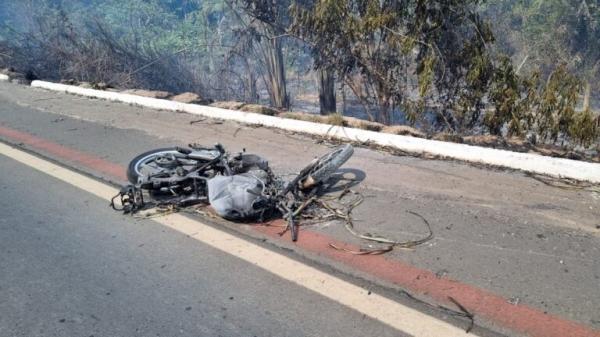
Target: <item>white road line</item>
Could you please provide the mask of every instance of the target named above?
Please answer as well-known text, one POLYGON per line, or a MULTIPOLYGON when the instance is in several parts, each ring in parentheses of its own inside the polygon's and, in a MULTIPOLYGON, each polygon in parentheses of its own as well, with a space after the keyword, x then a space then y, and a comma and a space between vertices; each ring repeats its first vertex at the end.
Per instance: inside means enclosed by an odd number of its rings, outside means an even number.
MULTIPOLYGON (((203 243, 248 262, 262 269, 310 290, 401 331, 414 336, 442 337, 459 336, 476 336, 452 325, 391 300, 311 267, 202 223, 177 214, 152 219, 151 220, 187 235, 203 243)), ((19 162, 106 200, 108 200, 119 191, 115 188, 7 145, 0 143, 0 153, 19 162)))

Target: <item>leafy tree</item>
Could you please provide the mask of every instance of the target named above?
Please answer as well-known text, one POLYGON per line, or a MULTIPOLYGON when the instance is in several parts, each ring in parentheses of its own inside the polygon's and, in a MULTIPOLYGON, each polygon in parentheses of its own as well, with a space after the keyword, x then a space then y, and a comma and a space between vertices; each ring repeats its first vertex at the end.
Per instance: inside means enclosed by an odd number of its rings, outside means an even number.
POLYGON ((216 99, 257 102, 262 88, 268 92, 272 105, 286 109, 290 103, 287 77, 295 70, 299 79, 313 64, 318 86, 304 89, 318 91, 321 114, 336 110, 335 91, 336 82, 352 90, 372 120, 388 123, 398 122, 398 116, 433 131, 443 130, 464 133, 488 132, 497 135, 535 136, 541 142, 579 143, 586 146, 597 142, 600 135, 600 118, 590 108, 590 98, 597 89, 600 64, 600 5, 594 0, 501 0, 485 3, 481 0, 285 0, 24 0, 0 2, 0 64, 15 67, 24 72, 31 70, 39 76, 56 80, 68 78, 92 82, 107 82, 116 86, 181 91, 194 91, 216 99), (493 19, 495 36, 485 18, 493 19), (578 108, 583 94, 583 109, 578 108))
POLYGON ((576 0, 572 1, 554 0, 500 0, 493 2, 489 2, 483 7, 487 16, 493 19, 495 23, 494 28, 500 38, 501 43, 499 47, 508 54, 517 56, 520 65, 519 70, 523 65, 533 71, 537 68, 541 69, 542 74, 547 78, 556 68, 557 64, 565 64, 568 70, 576 74, 584 82, 584 109, 589 108, 592 90, 599 90, 596 79, 600 76, 600 4, 593 0, 576 0))
MULTIPOLYGON (((289 27, 291 22, 290 11, 290 7, 299 4, 309 4, 314 2, 310 0, 298 1, 243 0, 242 2, 246 11, 254 18, 268 27, 265 31, 271 34, 270 39, 280 39, 292 35, 289 27)), ((335 80, 332 72, 325 69, 319 69, 317 72, 317 79, 319 90, 319 102, 321 114, 327 114, 336 112, 335 87, 335 80)))
POLYGON ((352 0, 348 1, 320 0, 307 4, 297 4, 293 7, 294 23, 294 32, 312 44, 317 68, 335 72, 363 103, 371 118, 386 123, 391 123, 393 111, 403 107, 411 121, 424 120, 423 112, 429 107, 435 106, 439 118, 445 127, 453 131, 476 123, 481 110, 483 97, 491 76, 491 62, 486 50, 486 45, 494 40, 487 24, 481 20, 476 12, 477 0, 442 0, 436 1, 414 0, 395 1, 387 0, 352 0))
POLYGON ((564 63, 585 81, 585 90, 584 109, 588 109, 591 92, 591 79, 600 75, 600 6, 596 1, 580 0, 571 2, 555 0, 531 1, 526 9, 523 22, 524 26, 524 33, 527 40, 532 42, 535 49, 531 51, 544 66, 555 64, 557 60, 564 63))
POLYGON ((484 119, 484 125, 487 126, 490 132, 495 135, 501 135, 504 126, 507 126, 508 135, 522 136, 526 131, 530 129, 533 122, 530 114, 537 99, 539 80, 539 73, 535 73, 528 77, 519 76, 514 68, 510 58, 504 56, 499 60, 499 64, 495 69, 494 76, 490 90, 489 99, 494 108, 486 113, 484 119))
POLYGON ((272 105, 278 108, 287 109, 290 104, 287 89, 285 63, 283 51, 284 43, 283 38, 284 38, 287 15, 286 2, 263 0, 238 0, 237 3, 250 18, 248 22, 239 15, 239 19, 243 24, 246 35, 251 37, 253 41, 257 43, 257 50, 262 57, 267 77, 266 83, 269 93, 272 105))
POLYGON ((486 112, 484 123, 492 134, 500 135, 506 125, 508 135, 522 136, 529 132, 542 142, 550 142, 555 143, 560 139, 562 143, 566 141, 573 140, 584 146, 589 146, 600 137, 599 118, 593 116, 590 109, 576 110, 581 89, 581 82, 576 76, 569 72, 565 64, 558 66, 550 75, 546 81, 541 81, 539 71, 527 76, 518 76, 509 58, 503 58, 500 65, 495 69, 493 84, 490 90, 489 98, 495 109, 486 112))

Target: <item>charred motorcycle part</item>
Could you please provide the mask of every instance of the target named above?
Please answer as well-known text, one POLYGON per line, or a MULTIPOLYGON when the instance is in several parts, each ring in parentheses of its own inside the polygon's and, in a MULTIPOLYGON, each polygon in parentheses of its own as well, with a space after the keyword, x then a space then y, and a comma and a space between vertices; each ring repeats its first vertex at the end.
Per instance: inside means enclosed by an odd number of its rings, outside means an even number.
POLYGON ((143 208, 145 204, 144 201, 142 190, 133 185, 127 185, 122 187, 118 194, 114 196, 111 200, 110 206, 116 210, 123 211, 125 214, 130 213, 134 213, 139 210, 143 208), (116 198, 120 198, 121 209, 115 203, 116 198))

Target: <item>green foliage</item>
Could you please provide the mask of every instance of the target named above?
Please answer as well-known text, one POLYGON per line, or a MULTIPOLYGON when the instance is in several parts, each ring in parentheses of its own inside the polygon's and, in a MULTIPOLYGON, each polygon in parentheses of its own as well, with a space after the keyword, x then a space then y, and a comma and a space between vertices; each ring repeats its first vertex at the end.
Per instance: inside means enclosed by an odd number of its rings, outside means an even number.
POLYGON ((501 0, 487 3, 483 6, 484 14, 496 22, 494 29, 500 40, 499 48, 502 52, 514 55, 519 63, 523 59, 524 69, 532 71, 540 68, 543 75, 548 77, 555 69, 557 64, 565 64, 568 70, 578 76, 581 80, 590 84, 593 90, 600 90, 597 79, 600 75, 600 3, 594 0, 565 1, 561 0, 501 0))
POLYGON ((401 1, 357 0, 346 1, 320 0, 304 4, 297 4, 292 7, 293 24, 292 31, 313 46, 313 54, 317 67, 335 71, 338 77, 348 85, 367 107, 372 107, 377 111, 373 118, 384 123, 390 123, 392 112, 399 107, 403 107, 412 121, 422 120, 427 104, 441 107, 439 113, 449 129, 457 129, 474 123, 477 119, 491 74, 491 62, 485 46, 494 40, 488 25, 481 20, 475 11, 479 1, 474 0, 432 1, 417 0, 401 1), (419 97, 415 99, 410 93, 416 91, 419 97))
POLYGON ((114 86, 137 87, 175 91, 195 91, 207 96, 218 97, 224 93, 222 77, 223 58, 230 48, 227 44, 233 35, 232 29, 222 29, 229 19, 226 6, 222 1, 168 0, 85 0, 26 0, 8 7, 11 17, 19 18, 18 23, 9 22, 7 38, 9 48, 22 57, 12 59, 10 65, 25 71, 32 70, 39 76, 51 79, 70 78, 82 81, 107 82, 114 86), (214 81, 219 85, 212 92, 214 81))
POLYGON ((587 109, 577 113, 573 116, 573 121, 569 127, 569 136, 578 141, 581 146, 588 147, 597 142, 600 135, 600 116, 594 116, 592 112, 588 109, 587 109))
POLYGON ((519 69, 515 70, 510 60, 504 59, 498 63, 490 93, 490 102, 495 107, 485 115, 484 123, 491 133, 499 134, 505 125, 509 135, 521 135, 532 133, 545 142, 572 141, 587 146, 599 139, 596 114, 590 110, 589 101, 594 92, 600 89, 597 80, 600 74, 600 5, 597 1, 585 0, 572 1, 552 0, 500 0, 483 4, 484 14, 495 21, 494 29, 499 39, 498 49, 513 56, 519 63, 519 69), (583 98, 583 109, 579 108, 583 98), (541 78, 548 79, 542 83, 541 78))
POLYGON ((193 6, 184 6, 182 1, 148 0, 94 0, 94 2, 88 9, 94 12, 95 20, 110 28, 111 34, 116 38, 145 52, 170 53, 183 48, 194 48, 194 52, 207 51, 206 45, 211 42, 206 37, 211 34, 215 27, 214 17, 223 16, 224 5, 219 1, 212 1, 200 2, 193 6))
POLYGON ((589 146, 600 138, 600 131, 598 127, 598 121, 589 109, 578 111, 576 110, 582 88, 580 80, 568 71, 566 65, 560 65, 550 75, 545 83, 540 82, 539 71, 529 76, 517 76, 510 60, 505 57, 495 71, 493 83, 489 96, 494 109, 487 112, 484 118, 484 124, 492 134, 501 135, 502 128, 506 126, 508 135, 522 136, 529 132, 534 134, 542 141, 556 142, 559 138, 564 141, 573 140, 584 146, 589 146))
POLYGON ((247 41, 257 45, 256 52, 260 55, 261 65, 265 70, 264 80, 270 97, 271 104, 280 109, 287 110, 290 106, 290 101, 287 89, 286 71, 285 68, 286 64, 283 50, 285 45, 284 34, 286 28, 289 20, 288 9, 289 5, 289 1, 251 0, 237 0, 236 2, 241 8, 245 14, 251 18, 250 23, 246 24, 241 30, 242 34, 248 35, 247 41))
MULTIPOLYGON (((327 73, 331 97, 337 81, 353 91, 371 119, 387 124, 394 122, 394 116, 403 114, 409 122, 429 129, 460 133, 487 132, 495 135, 520 136, 536 135, 542 142, 590 145, 598 142, 600 135, 600 118, 586 103, 600 88, 600 4, 593 0, 502 0, 485 2, 478 0, 299 0, 293 1, 239 0, 24 0, 0 2, 0 65, 14 66, 24 72, 30 70, 42 77, 53 79, 68 78, 93 82, 103 81, 118 86, 177 91, 195 91, 216 99, 256 102, 261 92, 268 92, 273 105, 285 108, 289 102, 286 81, 294 71, 308 83, 304 71, 312 65, 323 74, 327 73)), ((333 114, 328 122, 339 125, 341 116, 333 114)), ((308 92, 317 88, 302 88, 308 92)))
POLYGON ((424 58, 420 65, 419 63, 420 69, 416 72, 418 73, 419 85, 418 83, 420 97, 426 97, 430 90, 433 84, 434 78, 435 67, 436 59, 434 55, 429 55, 428 57, 424 58))
POLYGON ((521 136, 529 129, 532 122, 530 116, 531 109, 537 99, 537 90, 539 74, 536 73, 527 78, 521 78, 516 74, 512 63, 508 57, 502 57, 499 65, 495 70, 493 83, 490 89, 489 98, 494 108, 487 112, 484 118, 484 125, 487 126, 490 132, 495 135, 500 135, 503 127, 507 125, 509 136, 521 136))
POLYGON ((566 70, 566 66, 561 65, 550 75, 546 84, 541 93, 534 120, 537 133, 544 139, 550 139, 556 141, 559 135, 568 135, 569 128, 572 125, 579 93, 581 88, 580 81, 566 70))

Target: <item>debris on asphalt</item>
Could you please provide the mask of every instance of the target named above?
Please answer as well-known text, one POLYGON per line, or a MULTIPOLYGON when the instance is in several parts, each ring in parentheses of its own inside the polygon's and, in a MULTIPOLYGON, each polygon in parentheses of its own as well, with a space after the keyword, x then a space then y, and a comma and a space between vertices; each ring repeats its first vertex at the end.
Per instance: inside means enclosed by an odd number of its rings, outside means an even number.
POLYGON ((360 205, 364 201, 364 197, 358 192, 346 188, 337 196, 327 196, 323 195, 315 196, 305 200, 303 204, 295 211, 294 216, 298 216, 304 220, 299 221, 298 226, 312 225, 333 220, 342 220, 347 231, 357 238, 386 245, 385 247, 377 248, 362 248, 359 250, 354 250, 342 247, 334 243, 328 244, 331 248, 349 253, 355 255, 380 255, 391 251, 395 248, 410 249, 429 241, 434 237, 433 232, 429 223, 423 216, 413 211, 406 211, 422 220, 428 231, 428 235, 422 239, 405 241, 398 241, 375 235, 368 233, 360 233, 356 231, 352 214, 353 210, 360 205), (355 196, 347 198, 348 195, 355 196))
POLYGON ((440 270, 435 273, 436 278, 440 279, 441 278, 447 275, 448 274, 448 270, 444 269, 440 270))
POLYGON ((215 125, 219 125, 224 124, 224 121, 222 120, 214 119, 208 120, 208 118, 200 118, 202 119, 193 120, 188 123, 191 125, 198 124, 215 125))
POLYGON ((352 250, 342 247, 340 247, 332 243, 329 243, 329 246, 334 249, 342 251, 355 255, 379 255, 384 254, 393 250, 393 246, 388 246, 384 248, 378 249, 362 249, 358 251, 354 250, 352 250))
POLYGON ((329 211, 331 216, 344 221, 345 227, 352 235, 358 238, 388 245, 387 247, 379 249, 354 251, 349 250, 338 247, 336 245, 330 244, 332 248, 349 252, 356 255, 370 255, 386 253, 396 248, 411 249, 415 247, 431 240, 434 236, 433 232, 429 223, 421 214, 409 210, 405 211, 421 219, 425 225, 428 231, 428 235, 422 239, 405 241, 398 241, 375 235, 368 233, 360 233, 356 231, 352 215, 352 211, 362 203, 364 199, 360 193, 346 189, 337 199, 338 206, 333 205, 334 198, 324 199, 318 199, 317 201, 321 206, 329 211), (346 203, 338 202, 348 193, 355 195, 355 198, 346 203))
POLYGON ((524 172, 527 176, 544 184, 545 185, 562 189, 571 190, 588 190, 598 192, 600 192, 600 184, 594 183, 584 182, 573 179, 562 177, 558 178, 529 172, 524 172))
POLYGON ((475 319, 475 315, 467 309, 458 301, 454 298, 450 296, 446 298, 459 309, 458 311, 447 307, 442 305, 432 304, 431 303, 413 295, 405 290, 401 290, 400 293, 412 300, 434 309, 440 310, 445 313, 451 316, 459 317, 463 317, 469 320, 469 324, 465 330, 466 333, 470 333, 474 327, 475 319))
MULTIPOLYGON (((428 229, 428 235, 418 240, 400 241, 369 233, 361 233, 354 228, 353 210, 364 202, 364 197, 358 192, 350 189, 353 183, 347 184, 339 195, 328 195, 326 189, 338 183, 326 181, 354 153, 351 145, 338 146, 328 153, 314 160, 289 182, 281 176, 275 175, 268 166, 268 161, 260 156, 243 152, 231 155, 218 143, 211 149, 197 144, 190 144, 189 148, 155 149, 140 155, 133 159, 128 167, 127 176, 131 184, 122 187, 119 193, 112 198, 110 205, 113 209, 145 219, 163 216, 181 211, 190 212, 191 207, 210 204, 219 216, 229 220, 254 221, 263 222, 275 216, 281 216, 286 223, 279 235, 291 232, 292 242, 297 240, 299 227, 340 219, 348 232, 359 239, 386 245, 382 247, 371 247, 354 250, 331 243, 331 248, 357 255, 375 255, 387 253, 396 248, 411 249, 431 240, 434 236, 429 222, 420 214, 409 210, 405 211, 420 219, 428 229), (120 200, 120 207, 115 201, 120 200)), ((201 122, 206 119, 200 119, 189 123, 201 122)), ((199 213, 204 211, 194 209, 199 213)))
MULTIPOLYGON (((304 200, 293 213, 293 217, 302 219, 297 222, 296 226, 300 227, 313 225, 332 220, 340 220, 344 222, 345 227, 349 233, 358 238, 387 245, 380 248, 362 248, 358 250, 349 249, 333 243, 329 243, 330 248, 356 255, 379 255, 391 252, 394 248, 411 249, 433 239, 434 234, 428 221, 418 213, 408 210, 406 212, 420 218, 428 229, 428 235, 418 240, 398 241, 367 233, 362 234, 355 231, 352 211, 362 203, 365 198, 359 193, 349 189, 345 189, 338 196, 314 195, 304 200), (355 195, 348 201, 343 201, 347 195, 355 195)), ((207 207, 199 207, 195 206, 181 207, 168 203, 151 204, 150 208, 137 211, 132 215, 136 218, 145 219, 160 217, 179 212, 194 213, 213 218, 218 218, 213 212, 207 211, 207 207)), ((290 230, 289 225, 275 225, 267 222, 267 226, 284 228, 278 233, 281 237, 290 230)))
POLYGON ((466 328, 466 333, 468 333, 473 329, 474 325, 474 314, 473 314, 469 311, 460 303, 455 299, 454 298, 449 296, 448 299, 459 308, 463 315, 462 315, 470 320, 470 325, 466 328))
POLYGON ((165 216, 171 214, 179 212, 180 208, 173 204, 157 204, 152 208, 133 213, 133 217, 135 218, 148 219, 165 216))
POLYGON ((191 125, 202 122, 206 120, 206 118, 201 118, 203 119, 194 120, 189 122, 190 126, 191 125))

